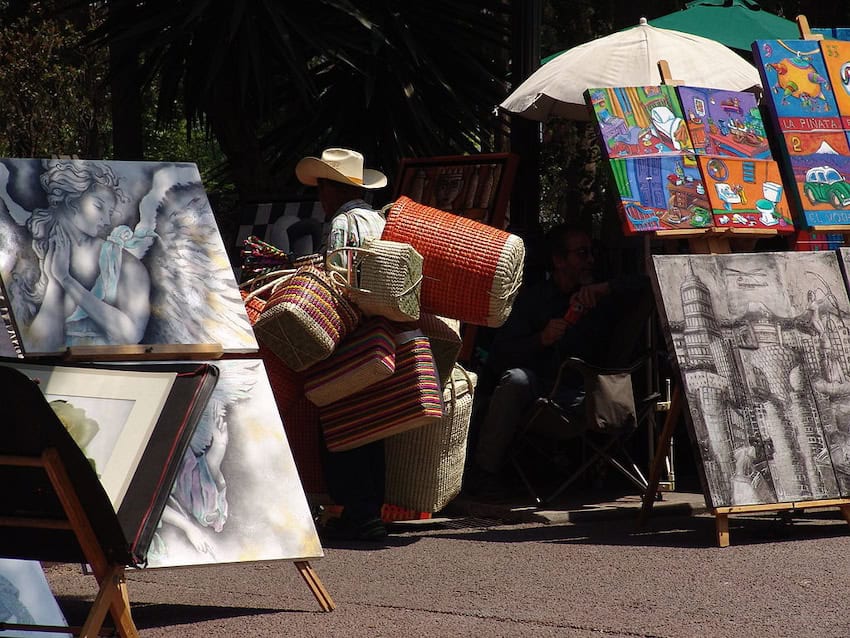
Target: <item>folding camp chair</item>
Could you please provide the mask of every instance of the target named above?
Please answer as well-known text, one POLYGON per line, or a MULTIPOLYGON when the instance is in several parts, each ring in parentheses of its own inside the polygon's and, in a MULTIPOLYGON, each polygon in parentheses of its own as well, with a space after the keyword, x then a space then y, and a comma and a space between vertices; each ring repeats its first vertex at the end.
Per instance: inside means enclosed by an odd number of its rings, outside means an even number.
POLYGON ((607 353, 599 359, 607 365, 594 365, 577 358, 569 358, 562 363, 553 386, 548 394, 535 400, 524 422, 519 429, 511 452, 511 462, 530 493, 538 503, 550 502, 598 463, 607 463, 621 473, 643 494, 649 483, 629 454, 625 444, 638 426, 653 417, 659 393, 650 392, 636 400, 634 378, 652 361, 648 351, 634 356, 635 351, 645 350, 646 327, 652 308, 651 296, 645 294, 621 320, 608 343, 607 353), (542 469, 553 470, 562 477, 560 484, 548 494, 541 496, 541 481, 533 478, 542 469), (560 399, 567 394, 562 386, 574 382, 576 371, 583 381, 584 395, 582 400, 569 405, 560 399), (573 449, 579 445, 588 451, 578 466, 564 472, 563 463, 565 445, 573 449))

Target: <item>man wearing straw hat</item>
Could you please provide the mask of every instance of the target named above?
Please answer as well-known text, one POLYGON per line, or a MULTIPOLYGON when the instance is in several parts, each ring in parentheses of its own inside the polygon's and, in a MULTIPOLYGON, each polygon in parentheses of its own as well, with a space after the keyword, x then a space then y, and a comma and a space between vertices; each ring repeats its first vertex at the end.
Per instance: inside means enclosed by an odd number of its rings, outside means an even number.
MULTIPOLYGON (((363 155, 353 150, 342 148, 328 148, 322 152, 321 157, 305 157, 298 162, 295 171, 300 183, 318 188, 318 196, 330 226, 326 249, 331 250, 345 246, 359 246, 366 237, 380 236, 384 222, 382 215, 373 209, 363 198, 366 190, 380 189, 387 185, 387 177, 379 171, 365 168, 363 155)), ((385 463, 383 441, 377 441, 350 450, 330 452, 323 446, 323 461, 325 478, 330 496, 335 503, 344 507, 340 519, 330 521, 320 532, 323 537, 350 540, 376 541, 386 537, 387 531, 381 519, 381 509, 384 502, 385 463)))

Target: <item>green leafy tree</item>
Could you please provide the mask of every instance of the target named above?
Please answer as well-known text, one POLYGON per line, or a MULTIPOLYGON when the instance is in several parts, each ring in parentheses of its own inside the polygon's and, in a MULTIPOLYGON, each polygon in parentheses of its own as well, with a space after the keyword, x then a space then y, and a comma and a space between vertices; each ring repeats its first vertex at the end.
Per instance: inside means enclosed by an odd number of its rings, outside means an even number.
POLYGON ((123 52, 125 70, 140 60, 144 82, 157 88, 159 120, 171 121, 179 111, 192 128, 198 123, 217 138, 241 195, 247 199, 262 197, 291 178, 294 163, 303 155, 334 144, 358 147, 375 163, 391 174, 401 156, 484 151, 493 144, 494 107, 503 97, 509 30, 507 4, 501 0, 437 0, 427 3, 400 3, 389 0, 316 0, 304 3, 285 3, 274 0, 223 3, 179 0, 111 0, 105 22, 95 33, 95 44, 108 44, 123 52))
POLYGON ((41 157, 55 155, 78 155, 84 157, 99 157, 109 153, 111 133, 108 116, 104 109, 110 97, 104 80, 106 65, 105 56, 100 52, 87 50, 83 45, 88 12, 59 16, 54 2, 32 2, 22 9, 20 2, 0 6, 3 27, 0 31, 0 94, 4 103, 0 113, 0 153, 5 156, 20 157, 41 157))

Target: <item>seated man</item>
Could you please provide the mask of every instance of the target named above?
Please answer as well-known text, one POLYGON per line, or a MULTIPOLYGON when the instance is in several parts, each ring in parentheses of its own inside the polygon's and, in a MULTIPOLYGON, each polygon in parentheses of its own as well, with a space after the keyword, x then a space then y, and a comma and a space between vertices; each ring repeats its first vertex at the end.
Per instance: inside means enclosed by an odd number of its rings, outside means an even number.
MULTIPOLYGON (((517 430, 535 399, 550 392, 561 363, 567 357, 578 357, 590 363, 606 364, 599 355, 612 335, 612 328, 633 299, 647 290, 647 278, 641 275, 603 282, 594 282, 594 257, 591 239, 587 232, 576 226, 564 224, 553 228, 545 237, 551 276, 542 282, 522 290, 507 322, 495 335, 488 364, 503 372, 493 392, 486 415, 480 427, 467 486, 473 493, 497 484, 517 430), (572 304, 577 304, 567 317, 572 304)), ((584 396, 580 374, 562 379, 559 401, 565 407, 579 404, 584 396)))

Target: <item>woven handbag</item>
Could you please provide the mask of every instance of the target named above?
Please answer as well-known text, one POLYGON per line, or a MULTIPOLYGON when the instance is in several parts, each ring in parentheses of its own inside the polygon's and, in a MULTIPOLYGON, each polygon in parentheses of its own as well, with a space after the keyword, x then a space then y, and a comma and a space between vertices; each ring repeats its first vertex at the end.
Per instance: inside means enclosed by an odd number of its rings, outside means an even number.
POLYGON ((336 249, 328 252, 327 267, 341 274, 347 281, 346 292, 350 299, 368 316, 382 316, 394 321, 402 322, 418 320, 420 313, 420 289, 422 278, 423 258, 411 245, 369 237, 365 239, 362 246, 336 249), (354 258, 345 269, 334 265, 334 256, 339 253, 347 253, 354 258))
POLYGON ((304 492, 309 495, 323 495, 327 493, 322 452, 321 430, 319 424, 318 409, 301 394, 286 412, 282 412, 285 433, 292 452, 304 492))
POLYGON ((357 330, 342 341, 331 356, 306 370, 304 374, 304 389, 306 397, 316 406, 325 406, 360 391, 393 374, 395 370, 395 350, 394 331, 387 320, 380 318, 371 318, 360 325, 357 330))
POLYGON ((387 208, 387 220, 381 239, 411 244, 423 257, 423 278, 420 300, 422 311, 454 318, 467 323, 497 328, 506 321, 521 285, 525 248, 522 239, 517 236, 472 220, 417 203, 403 195, 387 208))
POLYGON ((320 420, 327 447, 330 451, 340 451, 350 449, 402 432, 437 422, 442 418, 441 394, 428 338, 418 333, 405 333, 396 336, 396 369, 393 375, 343 400, 320 408, 320 420))
POLYGON ((360 313, 338 290, 328 274, 312 266, 304 266, 274 288, 254 327, 257 338, 294 370, 301 371, 328 357, 342 340, 356 328, 360 319, 360 313))
POLYGON ((254 326, 266 304, 266 301, 258 296, 249 297, 247 291, 243 289, 240 292, 243 300, 250 325, 254 326))
POLYGON ((421 428, 387 438, 385 442, 386 474, 385 501, 397 506, 424 512, 438 512, 460 493, 466 457, 468 433, 472 413, 473 399, 477 377, 456 364, 449 381, 443 391, 445 410, 441 421, 421 428))
POLYGON ((416 324, 429 339, 439 378, 442 386, 449 380, 458 358, 462 347, 462 339, 460 335, 460 324, 458 320, 426 313, 422 313, 416 324))

